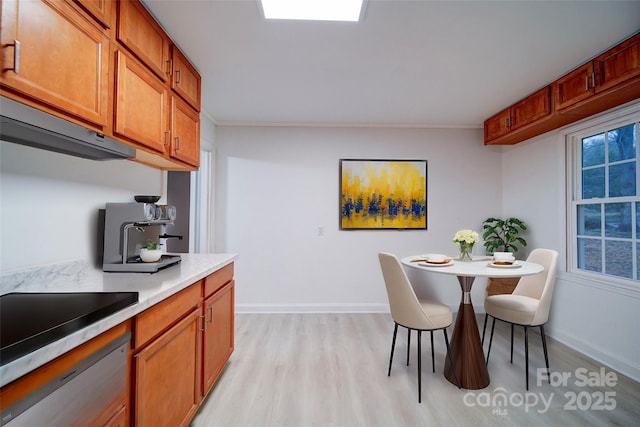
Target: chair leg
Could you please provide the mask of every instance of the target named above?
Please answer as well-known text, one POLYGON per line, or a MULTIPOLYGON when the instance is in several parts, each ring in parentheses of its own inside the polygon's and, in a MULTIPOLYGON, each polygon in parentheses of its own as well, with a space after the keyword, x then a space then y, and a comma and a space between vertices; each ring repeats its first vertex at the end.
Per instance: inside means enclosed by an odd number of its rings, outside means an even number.
POLYGON ((407 342, 407 358, 406 365, 409 366, 410 360, 410 352, 411 334, 411 329, 409 328, 407 328, 408 333, 407 342))
POLYGON ((448 336, 446 329, 443 329, 447 351, 447 356, 449 360, 450 365, 451 365, 454 376, 455 379, 459 389, 461 389, 461 386, 453 360, 451 354, 448 336))
POLYGON ((510 359, 510 363, 513 363, 513 352, 514 334, 514 325, 512 322, 511 327, 511 350, 510 359))
POLYGON ((545 360, 547 371, 547 375, 549 383, 550 383, 550 371, 548 357, 547 347, 546 342, 546 338, 543 325, 540 325, 540 329, 542 341, 545 360))
POLYGON ((491 331, 489 344, 486 361, 486 364, 488 364, 492 342, 493 337, 494 333, 495 323, 495 318, 493 318, 491 331))
POLYGON ((484 344, 484 340, 485 336, 486 328, 488 317, 489 316, 488 313, 485 313, 484 321, 483 326, 483 330, 481 343, 482 347, 484 344))
POLYGON ((388 370, 388 376, 390 376, 392 363, 394 352, 394 350, 396 339, 398 329, 398 325, 399 324, 395 323, 394 331, 393 335, 391 351, 390 356, 390 358, 388 370))
POLYGON ((435 372, 435 361, 434 348, 434 344, 433 331, 430 331, 431 346, 432 360, 432 370, 434 374, 435 372))
POLYGON ((418 364, 418 402, 421 403, 421 334, 422 330, 418 330, 417 332, 418 338, 418 348, 417 352, 418 364))
POLYGON ((528 330, 527 326, 524 326, 524 330, 525 352, 525 366, 526 388, 527 392, 529 389, 529 379, 528 375, 529 369, 528 345, 528 330))

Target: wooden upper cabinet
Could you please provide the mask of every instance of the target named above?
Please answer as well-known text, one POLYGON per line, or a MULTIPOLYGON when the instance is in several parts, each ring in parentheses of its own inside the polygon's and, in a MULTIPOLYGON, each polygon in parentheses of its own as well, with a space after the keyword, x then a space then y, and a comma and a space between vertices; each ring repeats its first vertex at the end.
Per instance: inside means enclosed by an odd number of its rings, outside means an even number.
POLYGON ((548 86, 530 95, 526 98, 486 120, 484 126, 485 142, 490 142, 504 137, 510 133, 537 122, 538 121, 544 119, 552 114, 552 109, 551 86, 548 86))
POLYGON ((194 108, 200 112, 201 94, 201 78, 198 72, 174 44, 172 47, 172 73, 171 88, 177 93, 194 108))
POLYGON ((562 111, 573 106, 575 104, 591 97, 595 92, 595 85, 596 77, 592 61, 563 76, 554 83, 556 87, 555 91, 556 99, 555 97, 556 110, 562 111))
POLYGON ((109 29, 115 27, 115 11, 116 1, 112 0, 73 0, 77 3, 84 9, 105 28, 109 29))
POLYGON ((10 90, 12 97, 27 100, 43 106, 44 110, 67 116, 93 125, 100 130, 104 130, 108 122, 109 61, 110 41, 107 35, 93 22, 72 5, 62 1, 2 0, 1 44, 3 52, 3 63, 0 84, 4 90, 10 90))
POLYGON ((121 51, 116 51, 116 72, 114 118, 114 133, 159 152, 164 155, 166 146, 169 142, 168 111, 168 88, 149 71, 136 60, 121 51))
POLYGON ((511 120, 510 122, 511 130, 515 130, 519 128, 530 124, 549 116, 552 112, 551 86, 547 86, 515 104, 511 108, 511 120))
POLYGON ((632 78, 640 76, 640 32, 633 37, 594 59, 594 68, 599 79, 597 82, 596 92, 604 91, 609 89, 632 78))
POLYGON ((563 76, 548 86, 486 120, 484 124, 484 144, 514 144, 561 127, 565 125, 640 98, 640 32, 563 76))
POLYGON ((496 139, 507 134, 510 130, 510 107, 493 116, 485 121, 484 128, 484 135, 485 141, 491 141, 496 139))
POLYGON ((171 115, 171 145, 170 156, 189 164, 195 167, 199 167, 200 125, 199 113, 180 98, 176 96, 172 96, 171 115))
POLYGON ((170 39, 164 31, 142 4, 138 0, 118 1, 118 22, 116 34, 117 39, 135 55, 164 82, 168 81, 170 70, 170 39))

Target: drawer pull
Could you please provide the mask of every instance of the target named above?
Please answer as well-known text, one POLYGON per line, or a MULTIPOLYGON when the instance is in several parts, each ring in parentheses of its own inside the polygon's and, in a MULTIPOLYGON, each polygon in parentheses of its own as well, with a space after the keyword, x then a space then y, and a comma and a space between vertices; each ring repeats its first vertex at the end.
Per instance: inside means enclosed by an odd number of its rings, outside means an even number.
POLYGON ((199 331, 206 332, 206 319, 204 315, 200 315, 202 316, 198 316, 199 318, 203 320, 202 322, 202 326, 199 331))
POLYGON ((181 82, 181 71, 182 70, 178 69, 176 71, 176 84, 180 84, 181 82))
POLYGON ((13 68, 6 68, 3 70, 13 70, 15 74, 19 74, 20 70, 20 57, 21 45, 20 41, 16 39, 13 43, 5 45, 8 46, 14 46, 14 63, 13 68))

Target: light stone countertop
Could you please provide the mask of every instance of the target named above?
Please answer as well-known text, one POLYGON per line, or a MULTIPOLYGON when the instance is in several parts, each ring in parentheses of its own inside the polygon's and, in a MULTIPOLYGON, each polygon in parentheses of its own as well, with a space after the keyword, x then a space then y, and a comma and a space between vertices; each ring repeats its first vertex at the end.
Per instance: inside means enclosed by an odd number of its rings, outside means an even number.
POLYGON ((4 273, 0 277, 0 294, 15 292, 124 292, 137 291, 139 295, 138 303, 121 310, 93 324, 0 367, 0 387, 5 385, 108 330, 225 266, 237 259, 237 254, 180 254, 182 262, 155 273, 106 273, 85 261, 79 261, 36 267, 21 271, 4 273))

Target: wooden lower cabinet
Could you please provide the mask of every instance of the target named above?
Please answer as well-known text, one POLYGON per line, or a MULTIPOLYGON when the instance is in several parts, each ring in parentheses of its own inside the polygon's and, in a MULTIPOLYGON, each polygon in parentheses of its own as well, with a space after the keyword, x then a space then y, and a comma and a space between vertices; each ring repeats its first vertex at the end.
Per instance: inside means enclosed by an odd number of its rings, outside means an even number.
POLYGON ((126 408, 124 406, 108 420, 104 425, 104 427, 123 427, 127 426, 126 408))
POLYGON ((133 408, 131 422, 132 426, 173 427, 188 425, 198 409, 202 400, 216 381, 234 349, 234 299, 233 262, 136 316, 134 323, 132 388, 133 408))
POLYGON ((234 282, 232 281, 205 300, 204 306, 205 324, 203 347, 203 395, 205 395, 212 386, 219 375, 234 349, 234 282))
POLYGON ((201 308, 194 310, 183 319, 139 352, 134 355, 135 385, 135 414, 134 425, 139 426, 159 427, 164 426, 170 427, 187 426, 196 411, 201 399, 199 380, 201 372, 201 333, 199 325, 201 308))

